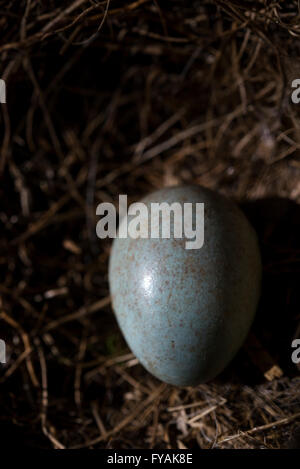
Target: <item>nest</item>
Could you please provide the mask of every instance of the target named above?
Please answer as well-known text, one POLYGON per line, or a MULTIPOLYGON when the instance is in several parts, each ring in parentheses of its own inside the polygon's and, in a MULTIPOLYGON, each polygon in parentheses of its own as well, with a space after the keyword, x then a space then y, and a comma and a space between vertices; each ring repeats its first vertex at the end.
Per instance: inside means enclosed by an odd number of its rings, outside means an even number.
POLYGON ((291 100, 293 80, 300 78, 299 5, 297 1, 150 0, 102 1, 77 0, 40 2, 35 0, 0 1, 1 77, 7 85, 7 104, 1 104, 0 293, 1 338, 7 343, 7 363, 1 366, 0 422, 1 442, 13 447, 104 448, 280 448, 291 438, 296 446, 297 423, 300 418, 299 369, 291 360, 293 338, 300 338, 298 283, 300 266, 299 243, 300 159, 299 105, 291 100), (264 265, 263 291, 257 317, 247 342, 227 370, 210 384, 180 389, 160 383, 139 365, 123 341, 110 306, 106 267, 112 242, 97 240, 95 208, 101 201, 117 203, 118 194, 128 194, 129 203, 156 189, 174 184, 203 184, 238 201, 258 232, 264 265))

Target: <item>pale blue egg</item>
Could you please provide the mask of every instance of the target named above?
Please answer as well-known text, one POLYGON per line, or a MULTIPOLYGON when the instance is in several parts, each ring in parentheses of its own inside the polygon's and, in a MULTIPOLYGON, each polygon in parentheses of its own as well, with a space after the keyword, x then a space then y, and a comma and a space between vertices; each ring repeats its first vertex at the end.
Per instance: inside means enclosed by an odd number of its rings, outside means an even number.
MULTIPOLYGON (((160 380, 179 386, 193 385, 210 380, 223 370, 243 344, 253 320, 259 299, 261 282, 261 259, 255 232, 242 212, 236 205, 219 194, 199 186, 183 186, 163 189, 149 195, 142 200, 150 210, 150 204, 154 202, 181 203, 204 204, 204 245, 199 249, 186 249, 186 239, 150 239, 114 239, 110 258, 109 277, 112 303, 119 325, 130 348, 144 367, 160 380)), ((193 223, 195 228, 196 221, 194 209, 193 223)))

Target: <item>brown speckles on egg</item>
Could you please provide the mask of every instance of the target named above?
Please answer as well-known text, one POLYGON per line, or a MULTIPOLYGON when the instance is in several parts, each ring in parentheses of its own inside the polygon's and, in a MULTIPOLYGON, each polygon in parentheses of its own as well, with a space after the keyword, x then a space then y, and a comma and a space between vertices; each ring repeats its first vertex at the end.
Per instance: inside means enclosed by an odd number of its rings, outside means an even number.
POLYGON ((255 233, 239 209, 218 194, 197 186, 164 189, 146 197, 144 202, 185 202, 205 204, 205 241, 202 249, 186 250, 186 239, 115 239, 110 260, 110 288, 114 299, 113 304, 120 326, 129 345, 142 364, 157 377, 169 383, 180 385, 190 385, 209 380, 224 368, 234 355, 244 340, 253 319, 259 295, 261 271, 260 257, 255 233))

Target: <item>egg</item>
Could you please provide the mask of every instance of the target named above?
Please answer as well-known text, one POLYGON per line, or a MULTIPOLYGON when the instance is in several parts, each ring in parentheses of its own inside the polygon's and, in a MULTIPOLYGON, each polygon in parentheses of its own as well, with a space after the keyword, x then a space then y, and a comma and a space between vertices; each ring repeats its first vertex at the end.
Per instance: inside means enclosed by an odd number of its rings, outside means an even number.
MULTIPOLYGON (((151 193, 141 201, 148 209, 140 213, 140 227, 151 226, 151 206, 163 203, 179 203, 184 217, 184 204, 193 207, 191 228, 200 236, 202 229, 204 238, 200 244, 191 245, 191 231, 182 231, 182 237, 175 236, 177 219, 170 217, 170 237, 148 237, 116 237, 113 242, 109 265, 109 280, 112 303, 118 323, 128 345, 143 366, 158 379, 177 386, 190 386, 209 381, 221 372, 232 359, 243 344, 255 315, 259 299, 261 282, 261 260, 256 233, 242 212, 234 203, 217 193, 200 186, 180 186, 167 188, 151 193), (203 208, 204 215, 197 226, 196 207, 203 208)), ((129 225, 134 217, 130 216, 120 223, 129 225)), ((184 226, 185 220, 178 224, 184 226)), ((162 216, 159 221, 161 229, 162 216)))

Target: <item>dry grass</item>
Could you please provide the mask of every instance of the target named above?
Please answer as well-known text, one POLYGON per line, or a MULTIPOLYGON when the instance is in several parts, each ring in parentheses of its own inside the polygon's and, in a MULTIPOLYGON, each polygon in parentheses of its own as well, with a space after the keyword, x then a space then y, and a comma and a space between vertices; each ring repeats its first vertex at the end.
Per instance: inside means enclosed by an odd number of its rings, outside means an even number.
POLYGON ((299 106, 291 103, 291 82, 300 76, 300 13, 298 1, 192 1, 168 0, 95 1, 83 0, 60 2, 39 2, 35 0, 0 1, 0 30, 1 78, 7 81, 8 105, 1 105, 0 204, 0 295, 1 338, 7 339, 9 364, 1 368, 0 431, 6 435, 7 445, 118 448, 276 448, 284 446, 300 421, 299 371, 290 359, 292 338, 300 336, 299 299, 300 248, 299 243, 300 159, 299 106), (98 242, 95 233, 95 206, 102 201, 117 201, 117 194, 126 193, 132 202, 153 189, 181 183, 195 183, 214 188, 242 203, 259 234, 264 262, 264 289, 257 319, 252 332, 263 349, 282 370, 284 376, 267 383, 255 357, 261 355, 247 343, 229 368, 214 382, 194 388, 179 389, 161 384, 145 372, 126 348, 113 316, 108 295, 107 270, 110 242, 98 242))

